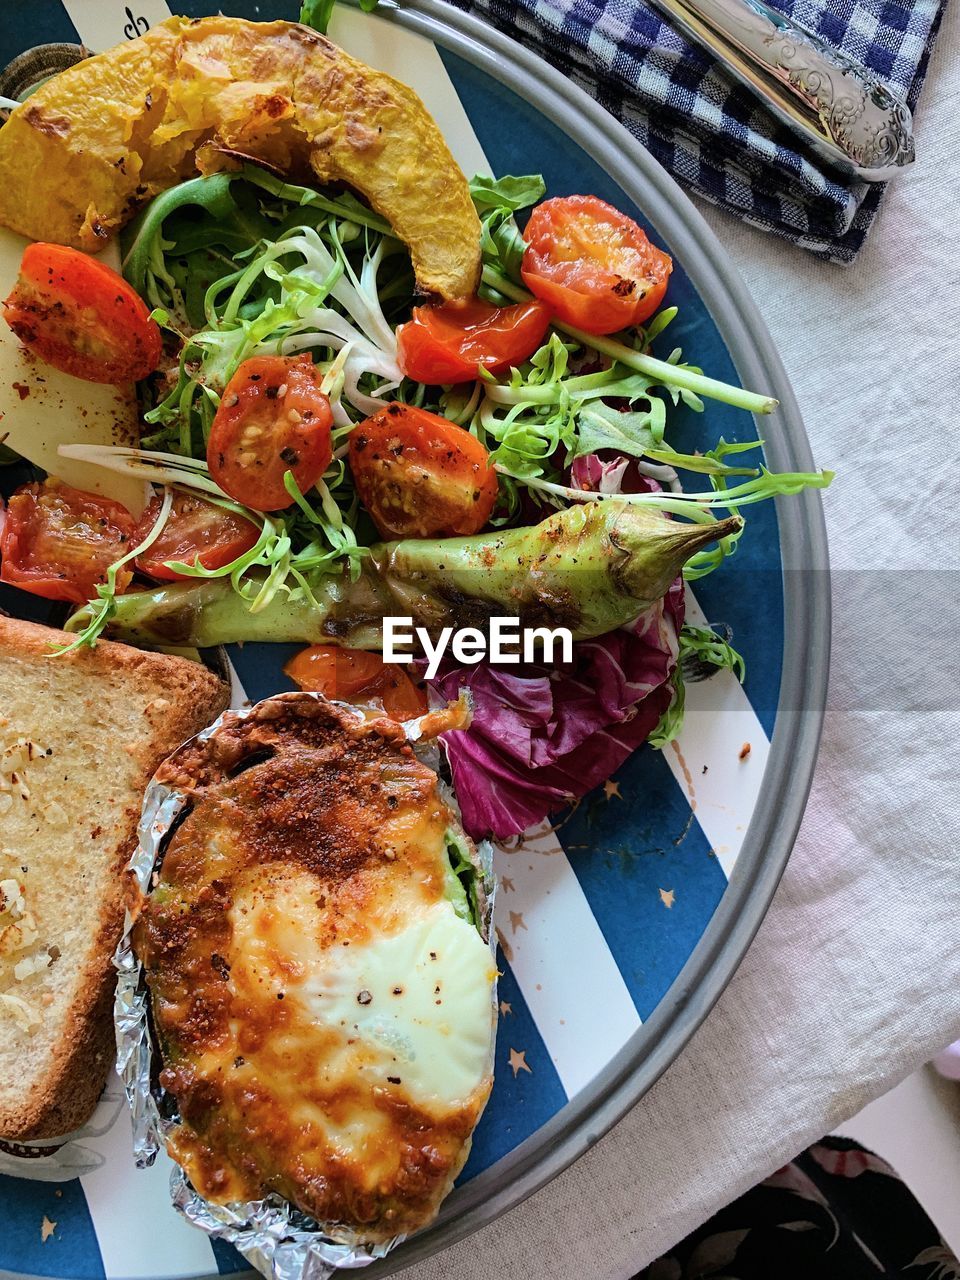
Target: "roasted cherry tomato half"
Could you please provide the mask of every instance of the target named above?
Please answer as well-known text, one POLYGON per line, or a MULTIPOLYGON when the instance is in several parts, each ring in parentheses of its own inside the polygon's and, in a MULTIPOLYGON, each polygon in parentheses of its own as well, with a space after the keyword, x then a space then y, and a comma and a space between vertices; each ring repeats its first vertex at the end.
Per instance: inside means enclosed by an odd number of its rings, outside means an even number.
MULTIPOLYGON (((127 553, 136 521, 122 505, 104 497, 76 490, 53 479, 41 484, 22 485, 8 500, 0 543, 0 577, 2 581, 48 599, 83 604, 96 596, 96 586, 105 582, 107 568, 127 553)), ((132 568, 126 566, 117 572, 116 593, 123 593, 132 578, 132 568)))
POLYGON ((405 375, 421 383, 446 385, 476 380, 480 366, 496 376, 522 363, 540 347, 549 324, 549 308, 539 300, 500 308, 476 298, 468 301, 415 308, 412 320, 400 326, 397 333, 400 366, 405 375))
MULTIPOLYGON (((169 568, 165 562, 176 561, 212 570, 222 568, 253 547, 260 536, 260 528, 250 521, 201 498, 175 491, 169 515, 158 537, 134 563, 141 572, 158 580, 171 581, 189 577, 169 568)), ((132 545, 136 546, 144 540, 155 526, 162 505, 160 497, 154 497, 145 510, 132 536, 132 545)))
POLYGON ((255 356, 244 361, 226 386, 210 431, 206 458, 211 476, 226 493, 250 509, 267 512, 285 509, 294 501, 283 482, 288 470, 303 494, 314 486, 330 463, 332 415, 328 398, 321 390, 321 377, 309 356, 255 356))
POLYGON ((520 272, 527 287, 548 305, 556 318, 591 334, 602 335, 644 323, 662 303, 673 266, 670 256, 649 242, 645 233, 633 220, 594 196, 571 196, 548 200, 534 208, 523 234, 527 245, 520 272))
POLYGON ((87 381, 114 384, 144 378, 156 369, 162 355, 161 333, 141 298, 117 272, 83 252, 57 244, 33 243, 24 252, 17 282, 4 304, 6 322, 28 349, 57 369, 87 381))
POLYGON ((349 458, 357 493, 384 538, 453 536, 477 533, 487 523, 497 498, 498 482, 484 446, 468 432, 436 414, 400 403, 393 403, 353 428, 349 441, 349 458))
POLYGON ((427 701, 423 692, 399 665, 384 663, 379 654, 333 646, 318 645, 302 650, 284 666, 285 673, 302 689, 321 693, 331 699, 353 703, 381 710, 389 717, 396 720, 409 720, 427 712, 427 701))

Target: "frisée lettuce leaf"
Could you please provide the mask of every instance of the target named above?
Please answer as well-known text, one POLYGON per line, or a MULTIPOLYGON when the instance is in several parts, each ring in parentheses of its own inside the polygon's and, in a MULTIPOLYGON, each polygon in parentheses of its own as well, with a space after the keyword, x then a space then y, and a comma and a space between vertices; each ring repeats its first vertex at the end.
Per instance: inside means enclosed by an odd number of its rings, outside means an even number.
MULTIPOLYGON (((326 35, 335 7, 335 0, 302 0, 299 16, 299 21, 322 34, 326 35)), ((370 13, 376 9, 378 0, 357 0, 360 9, 364 12, 370 13)))

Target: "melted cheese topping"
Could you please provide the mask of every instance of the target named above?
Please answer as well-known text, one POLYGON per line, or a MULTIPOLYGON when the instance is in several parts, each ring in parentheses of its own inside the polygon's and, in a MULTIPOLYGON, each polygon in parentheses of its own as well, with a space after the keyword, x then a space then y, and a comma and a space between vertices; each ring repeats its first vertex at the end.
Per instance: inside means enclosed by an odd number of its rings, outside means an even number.
POLYGON ((361 1232, 367 1240, 387 1240, 430 1222, 468 1155, 471 1135, 491 1089, 496 967, 489 949, 473 925, 458 916, 446 894, 449 867, 446 834, 453 817, 438 792, 436 775, 417 760, 396 727, 382 720, 362 725, 330 704, 291 694, 262 704, 261 719, 226 723, 206 742, 186 745, 169 764, 177 785, 201 776, 201 794, 166 849, 157 885, 145 905, 133 938, 146 967, 155 1024, 165 1052, 161 1083, 176 1099, 182 1120, 169 1145, 202 1195, 223 1204, 277 1192, 329 1227, 361 1232))
MULTIPOLYGON (((256 886, 235 901, 232 911, 231 983, 242 1001, 265 1002, 272 1013, 282 993, 289 1019, 284 1030, 285 1050, 308 1052, 310 1039, 321 1032, 327 1045, 322 1057, 307 1058, 308 1071, 287 1085, 275 1077, 270 1084, 293 1105, 329 1094, 362 1077, 369 1088, 383 1087, 438 1119, 474 1102, 487 1081, 492 1031, 491 987, 496 975, 490 951, 470 923, 458 917, 448 901, 423 902, 395 934, 376 934, 365 941, 316 950, 312 886, 304 876, 273 887, 268 898, 256 886)), ((367 1120, 360 1114, 355 1121, 363 1129, 367 1120)))

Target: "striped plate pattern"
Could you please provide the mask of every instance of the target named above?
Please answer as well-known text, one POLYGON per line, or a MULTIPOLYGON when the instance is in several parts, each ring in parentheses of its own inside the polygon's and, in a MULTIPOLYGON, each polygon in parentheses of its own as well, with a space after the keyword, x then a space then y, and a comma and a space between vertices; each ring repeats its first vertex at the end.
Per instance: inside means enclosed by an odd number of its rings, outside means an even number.
MULTIPOLYGON (((495 1087, 462 1181, 486 1170, 532 1135, 591 1083, 656 1007, 702 935, 733 871, 763 778, 780 681, 782 614, 779 546, 774 512, 753 507, 747 536, 734 559, 688 594, 688 620, 726 622, 748 663, 744 687, 728 672, 688 686, 686 721, 679 741, 662 754, 644 748, 557 828, 532 832, 497 853, 501 885, 496 920, 501 946, 500 1019, 495 1087)), ((112 1082, 88 1130, 65 1152, 81 1176, 62 1182, 0 1176, 5 1229, 0 1234, 0 1273, 80 1280, 175 1280, 247 1269, 239 1256, 183 1223, 168 1204, 166 1156, 149 1171, 134 1171, 119 1082, 112 1082)), ((465 172, 543 172, 551 195, 586 189, 629 209, 617 185, 533 107, 424 38, 348 9, 336 14, 332 35, 351 52, 413 84, 437 118, 465 172)), ((37 40, 76 40, 96 50, 133 36, 169 13, 164 0, 37 0, 19 32, 0 32, 2 62, 37 40)), ((734 368, 712 320, 679 265, 670 292, 681 311, 669 338, 716 377, 736 379, 734 368)), ((249 645, 233 652, 236 706, 289 687, 279 668, 294 647, 249 645)), ((703 416, 680 409, 672 417, 671 442, 692 450, 723 435, 729 440, 755 437, 750 418, 711 404, 703 416)), ((295 16, 295 0, 232 1, 229 11, 263 19, 295 16)), ((197 16, 218 6, 193 0, 177 9, 197 16)))

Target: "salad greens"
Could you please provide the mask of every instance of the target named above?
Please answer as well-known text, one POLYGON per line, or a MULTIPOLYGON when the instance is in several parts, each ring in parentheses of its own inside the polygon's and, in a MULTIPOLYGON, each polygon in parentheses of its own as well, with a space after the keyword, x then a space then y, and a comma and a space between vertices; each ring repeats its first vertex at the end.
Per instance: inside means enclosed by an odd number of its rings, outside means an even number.
POLYGON ((448 828, 445 837, 447 856, 445 868, 445 895, 452 903, 456 914, 478 928, 481 916, 478 898, 477 873, 468 848, 459 832, 453 828, 448 828))
MULTIPOLYGON (((218 495, 205 469, 206 439, 224 387, 242 361, 253 354, 312 352, 334 414, 334 459, 322 485, 281 514, 252 517, 264 527, 258 547, 219 573, 259 612, 281 591, 300 591, 308 601, 326 575, 345 566, 355 578, 373 531, 360 510, 344 460, 347 438, 354 424, 393 398, 437 411, 470 431, 486 445, 501 476, 501 501, 494 523, 515 524, 523 501, 556 508, 598 497, 568 483, 571 464, 602 449, 636 458, 639 469, 666 492, 624 498, 705 523, 714 519, 713 512, 830 481, 827 473, 776 476, 762 468, 730 465, 726 456, 759 446, 719 444, 702 455, 679 454, 664 441, 670 405, 682 403, 699 412, 708 397, 764 413, 776 402, 705 377, 675 350, 663 361, 647 350, 676 316, 676 308, 664 308, 626 342, 586 335, 558 324, 530 360, 501 380, 488 375, 468 387, 430 388, 403 378, 397 362, 396 325, 409 317, 415 287, 406 249, 380 218, 350 194, 324 195, 246 164, 239 170, 189 180, 157 197, 128 229, 123 242, 123 273, 181 344, 178 362, 149 392, 143 414, 151 428, 137 457, 117 450, 116 465, 137 466, 148 478, 218 495), (681 469, 709 477, 710 491, 686 495, 677 477, 681 469), (727 477, 742 477, 746 482, 728 491, 727 477)), ((470 186, 482 224, 484 292, 492 299, 527 298, 518 280, 523 246, 513 215, 544 196, 541 177, 475 178, 470 186)), ((691 576, 711 570, 734 546, 733 535, 691 564, 691 576)))
POLYGON ((145 411, 145 421, 160 428, 143 440, 143 447, 202 457, 221 392, 243 360, 255 354, 315 350, 340 433, 383 405, 372 396, 391 393, 401 382, 394 329, 384 312, 393 309, 398 319, 413 293, 413 277, 405 249, 384 221, 348 194, 332 199, 281 180, 254 166, 246 166, 241 174, 224 173, 193 179, 157 197, 132 226, 125 242, 123 268, 126 278, 154 310, 155 318, 183 340, 175 379, 158 402, 145 411), (390 282, 378 287, 378 275, 385 259, 393 258, 390 282))
MULTIPOLYGON (((761 441, 726 442, 692 455, 668 443, 671 409, 680 405, 700 414, 711 399, 762 415, 777 406, 773 399, 712 379, 674 349, 663 359, 650 350, 677 316, 676 307, 662 308, 642 329, 600 338, 556 322, 532 358, 500 378, 484 372, 476 382, 444 388, 412 382, 399 368, 396 330, 417 300, 407 249, 381 218, 350 194, 322 194, 245 163, 238 170, 191 179, 157 197, 125 231, 122 271, 170 334, 170 366, 140 388, 148 430, 139 450, 72 446, 65 452, 205 497, 253 521, 261 530, 255 545, 219 570, 178 563, 176 571, 196 581, 118 598, 111 575, 96 600, 70 620, 79 644, 90 644, 106 628, 123 635, 172 640, 171 626, 200 644, 239 638, 324 638, 326 620, 367 599, 366 633, 351 642, 377 647, 370 624, 400 600, 430 599, 430 564, 455 563, 454 541, 387 544, 415 550, 394 558, 389 590, 384 596, 385 552, 356 494, 345 456, 354 425, 393 400, 435 411, 471 433, 486 447, 500 478, 499 501, 491 522, 507 540, 537 541, 531 511, 561 512, 597 510, 586 521, 595 532, 627 512, 669 514, 693 551, 683 571, 689 580, 711 572, 735 549, 743 527, 741 509, 766 498, 830 484, 830 472, 776 474, 748 459, 761 441), (225 387, 242 362, 252 355, 310 352, 333 410, 333 459, 322 481, 302 494, 287 473, 290 508, 269 514, 248 511, 224 495, 206 470, 206 443, 225 387), (417 584, 415 591, 395 569, 402 560, 417 584), (695 478, 689 490, 680 480, 685 471, 695 478)), ((503 305, 530 299, 519 274, 525 245, 514 217, 546 194, 539 176, 475 177, 470 188, 482 226, 482 298, 503 305)), ((655 737, 664 741, 683 715, 680 681, 655 737)), ((461 602, 492 597, 474 570, 456 584, 461 602)), ((320 27, 329 17, 326 0, 306 1, 303 18, 320 27)), ((623 626, 637 601, 626 593, 627 614, 606 617, 605 627, 623 626)), ((158 538, 170 507, 166 502, 145 542, 158 538)), ((711 650, 718 665, 735 665, 735 654, 711 650)), ((713 644, 686 631, 680 647, 713 644)), ((507 573, 504 553, 487 549, 507 573)))
MULTIPOLYGON (((335 0, 303 0, 300 10, 299 17, 300 22, 310 26, 322 34, 326 34, 331 20, 335 5, 335 0)), ((378 0, 358 0, 360 9, 364 12, 372 12, 376 9, 378 0)))
POLYGON ((672 701, 648 739, 649 744, 661 750, 678 736, 684 717, 686 680, 691 679, 703 679, 720 670, 731 670, 742 683, 746 675, 745 663, 741 655, 713 629, 684 624, 680 630, 678 661, 672 678, 673 694, 672 701))

